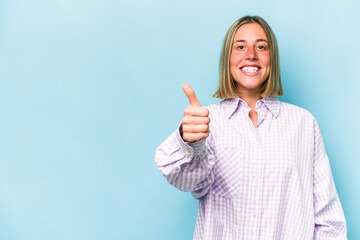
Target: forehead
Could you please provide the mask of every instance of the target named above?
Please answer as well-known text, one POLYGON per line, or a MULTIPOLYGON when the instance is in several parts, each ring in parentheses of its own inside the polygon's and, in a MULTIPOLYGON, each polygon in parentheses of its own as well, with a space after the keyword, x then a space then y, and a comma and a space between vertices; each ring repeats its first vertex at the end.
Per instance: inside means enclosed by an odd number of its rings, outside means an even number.
POLYGON ((234 41, 242 40, 249 41, 255 41, 258 39, 264 39, 268 41, 265 32, 259 23, 249 23, 241 26, 236 32, 234 37, 234 41))

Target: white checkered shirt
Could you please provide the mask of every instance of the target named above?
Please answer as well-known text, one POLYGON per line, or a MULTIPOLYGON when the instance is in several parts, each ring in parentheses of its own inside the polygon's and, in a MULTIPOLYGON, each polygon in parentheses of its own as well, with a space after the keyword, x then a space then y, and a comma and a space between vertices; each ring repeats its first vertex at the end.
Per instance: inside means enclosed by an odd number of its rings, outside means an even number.
POLYGON ((159 146, 156 152, 155 162, 168 181, 177 188, 183 191, 191 191, 193 196, 200 201, 194 235, 195 240, 236 240, 240 239, 255 240, 284 239, 288 240, 333 239, 347 239, 347 231, 344 215, 334 183, 329 162, 317 122, 309 112, 299 107, 282 102, 274 97, 268 97, 257 101, 255 110, 258 114, 258 122, 255 127, 249 117, 250 107, 239 98, 226 100, 209 106, 210 118, 210 136, 206 139, 193 143, 185 143, 181 137, 181 127, 159 146))

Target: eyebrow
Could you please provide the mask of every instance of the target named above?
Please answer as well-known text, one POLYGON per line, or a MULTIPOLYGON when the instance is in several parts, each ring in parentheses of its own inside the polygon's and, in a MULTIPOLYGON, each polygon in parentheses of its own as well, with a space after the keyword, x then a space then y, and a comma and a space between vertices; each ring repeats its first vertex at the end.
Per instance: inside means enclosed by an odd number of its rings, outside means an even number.
MULTIPOLYGON (((268 41, 264 39, 257 39, 256 42, 264 42, 268 43, 268 41)), ((236 40, 233 42, 246 42, 246 40, 236 40)))

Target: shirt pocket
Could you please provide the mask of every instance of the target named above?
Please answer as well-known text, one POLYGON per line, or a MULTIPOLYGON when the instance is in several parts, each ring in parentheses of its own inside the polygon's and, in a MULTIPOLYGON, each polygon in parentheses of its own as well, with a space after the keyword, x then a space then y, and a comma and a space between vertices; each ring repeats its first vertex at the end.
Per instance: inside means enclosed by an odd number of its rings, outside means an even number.
POLYGON ((214 182, 211 189, 211 193, 224 197, 231 198, 242 194, 242 190, 244 170, 243 168, 244 162, 244 153, 242 149, 238 147, 228 147, 222 146, 216 148, 216 164, 214 168, 214 182))

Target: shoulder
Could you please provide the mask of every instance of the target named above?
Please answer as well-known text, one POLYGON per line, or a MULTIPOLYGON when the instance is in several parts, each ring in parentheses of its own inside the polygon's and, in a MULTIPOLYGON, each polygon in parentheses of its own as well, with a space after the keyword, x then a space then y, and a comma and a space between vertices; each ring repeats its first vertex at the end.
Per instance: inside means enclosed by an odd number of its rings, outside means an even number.
POLYGON ((288 103, 280 101, 280 114, 278 115, 298 117, 303 118, 314 119, 314 117, 311 113, 311 112, 306 109, 293 104, 288 103))
POLYGON ((312 113, 308 110, 299 106, 281 101, 280 104, 280 112, 278 118, 279 122, 296 128, 299 129, 307 129, 313 131, 316 126, 317 126, 317 122, 315 118, 312 113))
POLYGON ((226 100, 221 100, 220 102, 213 104, 209 104, 211 105, 207 106, 208 109, 212 111, 220 111, 227 106, 230 101, 230 99, 224 99, 226 100))
POLYGON ((237 108, 238 104, 238 100, 234 99, 226 99, 214 104, 212 104, 207 107, 209 109, 210 115, 213 118, 222 118, 226 116, 229 117, 228 115, 232 113, 237 108))

